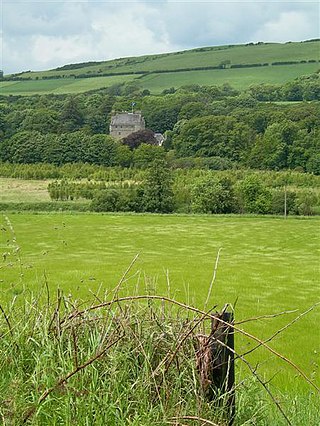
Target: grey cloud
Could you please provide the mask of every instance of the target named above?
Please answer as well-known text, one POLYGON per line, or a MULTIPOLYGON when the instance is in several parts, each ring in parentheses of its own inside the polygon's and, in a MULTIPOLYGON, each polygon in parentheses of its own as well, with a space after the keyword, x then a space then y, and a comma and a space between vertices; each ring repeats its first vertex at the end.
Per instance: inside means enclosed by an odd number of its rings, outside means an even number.
POLYGON ((319 15, 318 6, 314 4, 277 3, 255 2, 240 2, 236 3, 225 2, 223 3, 203 2, 196 4, 191 2, 185 3, 171 3, 165 12, 166 16, 165 20, 171 41, 187 47, 193 46, 197 44, 202 45, 249 42, 253 40, 264 24, 278 18, 283 12, 296 11, 308 17, 310 31, 305 35, 308 36, 311 32, 317 38, 317 27, 319 20, 319 15))
POLYGON ((3 15, 3 66, 6 73, 20 71, 24 69, 46 69, 72 62, 109 59, 122 56, 130 56, 198 47, 207 45, 239 43, 254 41, 269 41, 273 36, 275 41, 286 41, 295 37, 302 39, 319 37, 319 2, 298 1, 284 2, 280 0, 271 2, 257 0, 249 2, 243 0, 233 1, 169 1, 113 1, 37 0, 21 0, 17 3, 4 0, 2 9, 3 15))
POLYGON ((85 3, 73 3, 65 2, 55 3, 51 2, 41 3, 33 3, 20 2, 16 3, 5 3, 2 10, 3 16, 3 34, 12 37, 29 36, 38 34, 63 35, 77 34, 81 31, 90 29, 90 23, 87 18, 89 5, 85 3))

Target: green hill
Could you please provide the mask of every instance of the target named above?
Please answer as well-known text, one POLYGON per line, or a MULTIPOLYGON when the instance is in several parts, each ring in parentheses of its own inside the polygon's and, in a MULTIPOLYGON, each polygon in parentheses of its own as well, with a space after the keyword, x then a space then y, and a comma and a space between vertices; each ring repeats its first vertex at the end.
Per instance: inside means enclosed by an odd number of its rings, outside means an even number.
POLYGON ((55 93, 75 93, 98 89, 129 81, 133 81, 143 89, 148 89, 153 93, 158 93, 171 86, 178 87, 188 84, 212 85, 227 82, 237 88, 242 89, 254 84, 263 83, 281 84, 305 74, 309 74, 319 69, 320 49, 320 40, 312 40, 303 42, 273 43, 259 43, 255 44, 206 47, 185 51, 157 55, 123 58, 102 62, 92 62, 66 65, 52 70, 40 72, 26 72, 5 77, 5 81, 0 83, 1 94, 7 95, 12 94, 55 93))

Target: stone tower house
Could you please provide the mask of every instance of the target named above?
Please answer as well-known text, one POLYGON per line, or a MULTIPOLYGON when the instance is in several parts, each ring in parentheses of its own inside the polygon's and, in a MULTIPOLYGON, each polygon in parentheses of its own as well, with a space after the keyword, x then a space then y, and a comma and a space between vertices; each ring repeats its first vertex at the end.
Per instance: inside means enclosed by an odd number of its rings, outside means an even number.
POLYGON ((145 121, 141 114, 138 110, 137 112, 131 113, 125 112, 117 113, 112 116, 109 131, 110 129, 110 135, 117 139, 122 139, 134 132, 145 129, 145 121))

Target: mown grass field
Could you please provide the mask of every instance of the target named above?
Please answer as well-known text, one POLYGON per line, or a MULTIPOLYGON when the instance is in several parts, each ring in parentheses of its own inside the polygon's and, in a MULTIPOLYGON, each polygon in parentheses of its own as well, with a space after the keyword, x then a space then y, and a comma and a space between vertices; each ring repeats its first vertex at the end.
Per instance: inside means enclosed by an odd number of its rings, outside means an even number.
POLYGON ((23 77, 40 78, 44 76, 60 75, 66 77, 71 74, 77 75, 85 73, 110 72, 130 72, 164 70, 170 70, 193 67, 208 66, 217 66, 223 61, 228 60, 233 64, 242 64, 284 61, 319 60, 319 41, 284 43, 271 43, 256 45, 247 45, 215 46, 202 48, 179 52, 155 55, 149 55, 138 57, 123 58, 107 61, 96 65, 84 64, 79 68, 74 69, 54 70, 39 72, 29 72, 23 73, 23 77))
POLYGON ((0 178, 0 203, 21 202, 45 202, 50 201, 50 197, 47 188, 50 181, 46 180, 25 180, 10 178, 0 178))
MULTIPOLYGON (((53 296, 58 287, 75 299, 92 300, 92 292, 101 297, 115 286, 135 255, 139 256, 121 290, 121 295, 146 294, 169 295, 178 300, 203 309, 209 286, 218 250, 221 249, 217 276, 209 306, 218 305, 219 310, 225 303, 237 304, 235 310, 237 322, 252 317, 298 309, 295 313, 240 325, 264 340, 319 300, 319 230, 320 220, 316 218, 283 218, 220 216, 103 215, 99 214, 9 214, 1 217, 1 248, 3 259, 1 266, 1 303, 5 306, 15 295, 22 302, 26 294, 44 292, 46 279, 53 296)), ((312 380, 319 380, 319 360, 320 348, 319 329, 320 311, 319 306, 273 340, 271 346, 300 366, 312 380)), ((259 363, 258 372, 268 379, 274 376, 272 384, 284 391, 302 392, 305 386, 294 369, 260 348, 250 359, 253 363, 259 363)), ((253 343, 237 334, 236 345, 240 353, 252 347, 253 343)))
POLYGON ((148 89, 153 94, 159 94, 165 89, 172 87, 178 88, 184 85, 194 84, 207 85, 220 85, 227 83, 239 90, 243 90, 255 84, 261 84, 261 82, 268 84, 283 84, 300 76, 312 73, 319 69, 319 63, 312 63, 310 64, 301 64, 277 66, 271 66, 258 68, 194 71, 159 73, 143 76, 141 79, 133 75, 71 79, 36 80, 24 81, 0 82, 0 90, 2 95, 18 95, 47 94, 80 93, 112 86, 114 84, 134 81, 143 89, 148 89))
POLYGON ((319 64, 299 64, 295 66, 279 66, 255 68, 197 71, 173 73, 154 74, 141 78, 139 81, 144 88, 148 89, 155 94, 161 93, 165 88, 172 87, 178 88, 184 85, 194 84, 207 85, 221 85, 225 83, 229 83, 233 87, 239 90, 243 90, 248 88, 252 85, 264 83, 267 84, 283 84, 302 75, 313 73, 319 68, 319 64))
POLYGON ((47 94, 51 93, 55 94, 72 93, 80 93, 111 86, 115 84, 129 81, 135 79, 131 74, 126 76, 116 76, 92 78, 75 79, 73 78, 64 79, 40 80, 20 81, 0 82, 0 93, 3 95, 22 95, 43 94, 47 94))
POLYGON ((124 58, 103 62, 96 65, 84 64, 72 69, 55 70, 21 73, 22 77, 32 79, 28 81, 8 81, 0 82, 0 94, 5 95, 15 95, 81 93, 108 87, 118 83, 125 83, 133 80, 143 89, 149 89, 153 94, 157 94, 170 87, 178 88, 184 85, 190 84, 211 85, 229 83, 236 88, 242 90, 253 84, 269 83, 274 84, 282 84, 299 76, 316 72, 319 68, 319 41, 278 44, 274 43, 255 45, 241 45, 208 47, 173 53, 128 58, 124 58), (215 70, 191 71, 196 67, 217 67, 224 61, 229 62, 226 70, 215 70), (269 66, 260 67, 230 69, 230 65, 239 64, 263 64, 268 62, 269 66), (298 62, 290 65, 270 65, 274 62, 294 61, 298 62), (122 74, 102 77, 90 77, 90 75, 103 73, 122 74), (89 78, 73 78, 80 75, 87 75, 89 78), (54 76, 59 78, 41 80, 45 78, 54 76), (190 71, 173 72, 177 70, 182 70, 186 68, 190 71), (152 74, 142 76, 145 72, 151 72, 152 74), (307 63, 311 60, 318 62, 307 63))

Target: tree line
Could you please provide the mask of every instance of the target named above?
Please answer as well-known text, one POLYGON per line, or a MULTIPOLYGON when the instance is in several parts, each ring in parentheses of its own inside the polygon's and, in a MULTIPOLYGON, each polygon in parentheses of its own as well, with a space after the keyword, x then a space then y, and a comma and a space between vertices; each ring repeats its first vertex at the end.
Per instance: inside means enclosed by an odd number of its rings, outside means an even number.
POLYGON ((277 181, 268 180, 258 173, 246 173, 239 174, 208 171, 192 175, 192 179, 179 172, 175 174, 163 160, 157 160, 140 176, 140 180, 104 182, 91 181, 83 182, 65 179, 52 182, 47 186, 51 199, 55 201, 70 201, 82 199, 91 200, 90 209, 98 212, 109 211, 113 212, 122 211, 165 213, 177 212, 182 213, 231 214, 294 214, 307 215, 318 214, 320 209, 320 199, 316 191, 307 187, 292 185, 294 178, 288 174, 279 175, 277 181))
POLYGON ((291 100, 299 100, 304 90, 313 99, 320 99, 319 75, 315 74, 275 88, 267 85, 252 86, 247 92, 241 93, 227 84, 220 86, 209 86, 189 85, 176 90, 172 88, 160 96, 152 96, 148 93, 142 94, 133 82, 127 83, 125 95, 114 96, 105 91, 89 94, 57 96, 51 95, 1 98, 0 109, 0 161, 18 163, 35 163, 42 162, 60 165, 75 162, 81 162, 106 166, 145 167, 151 159, 166 157, 173 167, 200 167, 216 169, 247 167, 273 170, 292 169, 320 174, 320 105, 316 100, 297 104, 289 103, 271 103, 267 101, 285 91, 291 100), (147 128, 155 132, 165 133, 166 141, 162 148, 147 143, 133 147, 114 140, 107 134, 112 111, 131 110, 132 101, 136 102, 136 108, 143 112, 147 128))

